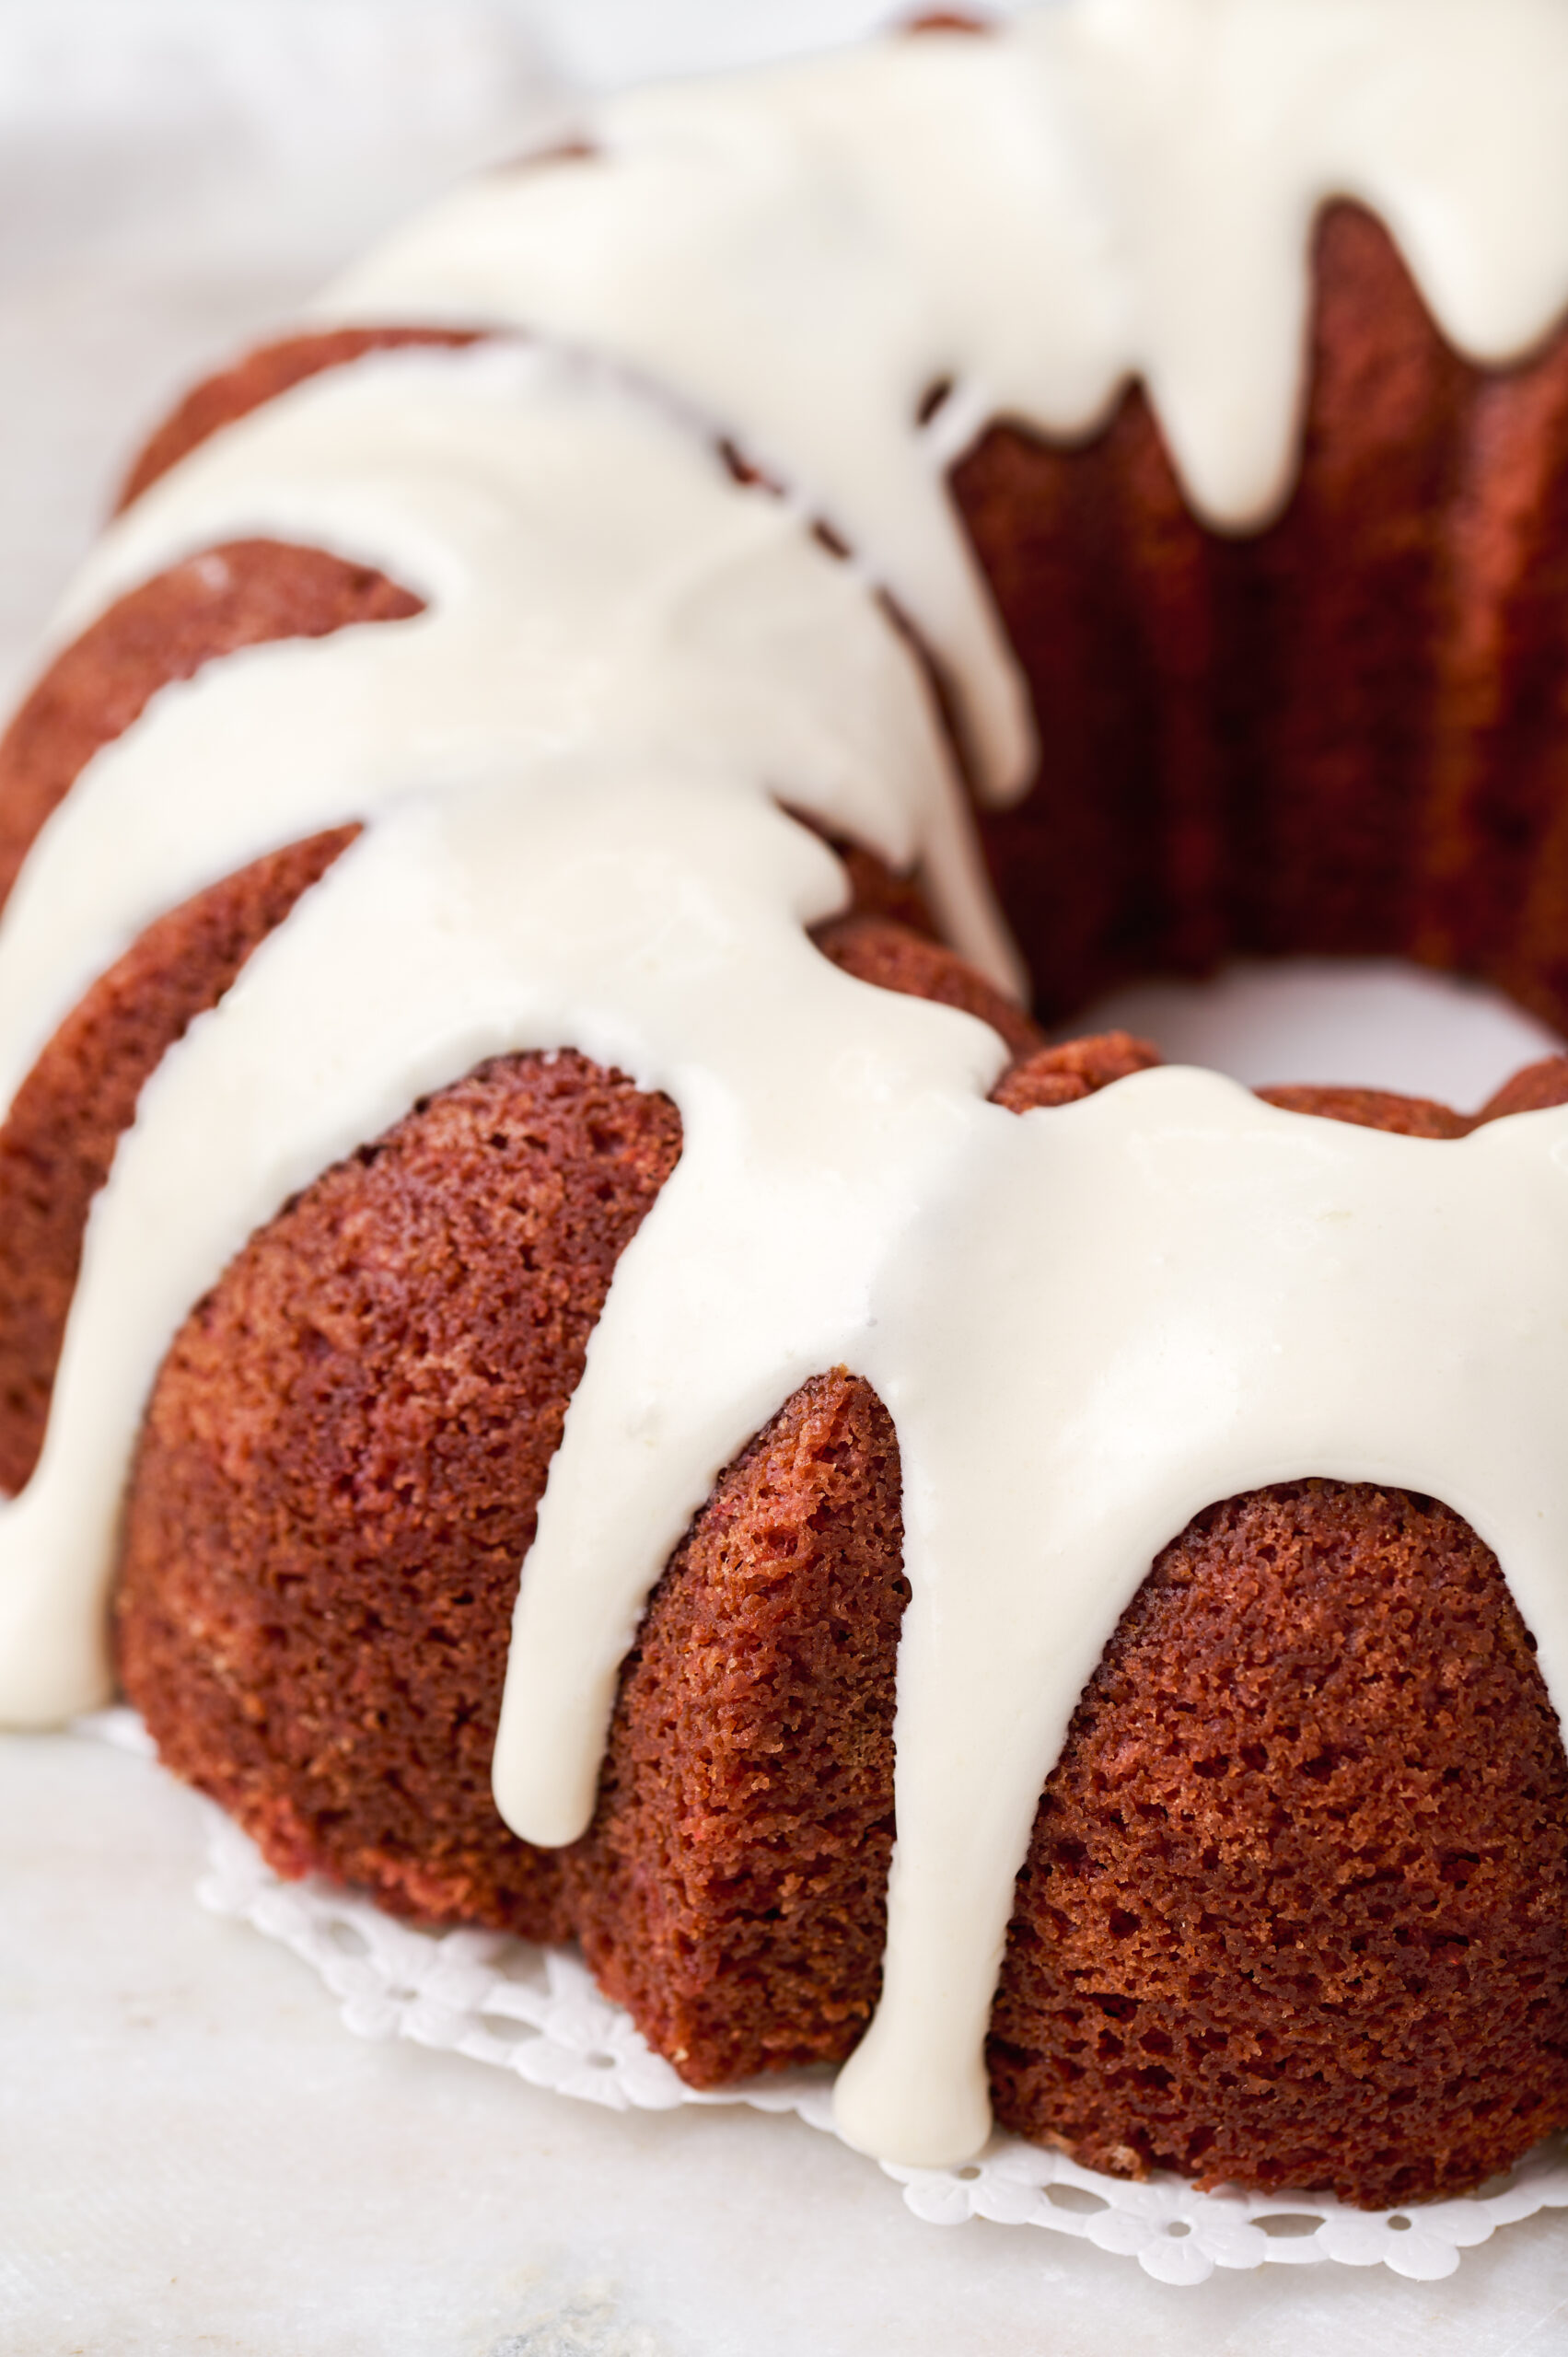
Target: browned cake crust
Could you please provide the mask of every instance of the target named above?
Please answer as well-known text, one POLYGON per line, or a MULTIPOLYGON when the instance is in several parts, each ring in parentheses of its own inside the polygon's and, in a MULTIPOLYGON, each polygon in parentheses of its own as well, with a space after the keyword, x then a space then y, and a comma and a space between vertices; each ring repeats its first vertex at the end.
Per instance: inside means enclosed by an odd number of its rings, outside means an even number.
POLYGON ((1256 1093, 1283 1109, 1312 1113, 1348 1123, 1430 1139, 1457 1139, 1467 1135, 1477 1122, 1437 1101, 1366 1088, 1292 1085, 1262 1088, 1256 1093))
POLYGON ((862 2033, 878 1993, 892 1830, 894 1662, 907 1586, 902 1574, 899 1455, 890 1418, 867 1385, 838 1370, 806 1386, 720 1481, 655 1594, 626 1668, 593 1829, 566 1864, 574 1921, 595 1974, 693 2085, 715 2086, 772 2068, 845 2057, 862 2033))
POLYGON ((179 1336, 150 1407, 128 1517, 119 1612, 122 1678, 175 1770, 224 1802, 285 1873, 321 1867, 407 1912, 504 1924, 540 1939, 563 1935, 559 1859, 516 1842, 494 1814, 489 1774, 512 1605, 549 1464, 614 1264, 679 1155, 675 1109, 573 1055, 510 1057, 483 1067, 317 1182, 246 1248, 179 1336))
POLYGON ((130 468, 115 505, 120 513, 162 475, 220 428, 245 416, 311 377, 377 352, 412 346, 462 347, 481 339, 477 331, 426 326, 369 326, 295 335, 252 350, 235 364, 197 384, 153 434, 130 468))
POLYGON ((1568 1101, 1568 1055, 1553 1055, 1524 1068, 1515 1074, 1489 1099, 1476 1119, 1477 1123, 1519 1113, 1548 1109, 1568 1101))
POLYGON ((1568 1770, 1529 1639, 1492 1554, 1457 1515, 1425 1497, 1308 1480, 1211 1506, 1158 1558, 1085 1693, 1038 1815, 993 2020, 990 2066, 999 2119, 1116 2174, 1168 2165, 1210 2183, 1324 2187, 1374 2207, 1459 2191, 1568 2119, 1568 1770))
POLYGON ((1002 1077, 993 1093, 993 1100, 1010 1111, 1021 1113, 1071 1103, 1135 1072, 1157 1065, 1162 1060, 1156 1047, 1121 1030, 1087 1037, 1025 1053, 1002 1077))
POLYGON ((17 1095, 0 1133, 0 1492, 16 1494, 29 1478, 41 1445, 90 1202, 106 1178, 120 1134, 130 1125, 143 1085, 193 1019, 223 995, 250 955, 353 838, 354 828, 331 831, 259 861, 156 923, 87 993, 53 1037, 17 1095))
POLYGON ((287 638, 323 636, 351 623, 402 620, 423 611, 422 601, 377 572, 307 547, 259 540, 228 543, 203 552, 126 594, 59 656, 23 703, 0 743, 0 907, 9 895, 17 871, 37 833, 94 753, 129 728, 160 688, 191 678, 204 665, 242 647, 287 638))
POLYGON ((1123 978, 1162 970, 1202 971, 1226 954, 1400 954, 1486 976, 1562 1030, 1568 1016, 1568 331, 1519 368, 1485 373, 1458 357, 1437 331, 1388 232, 1365 211, 1339 203, 1319 220, 1302 467, 1287 507, 1272 528, 1239 539, 1207 533, 1190 513, 1145 397, 1134 389, 1088 448, 1054 447, 1015 424, 997 424, 957 467, 954 491, 1040 711, 1045 761, 1027 801, 981 820, 1001 896, 1037 981, 1037 1012, 1056 1023, 1123 978))
MULTIPOLYGON (((442 1095, 315 1186, 248 1247, 181 1334, 158 1381, 132 1498, 118 1614, 123 1679, 172 1766, 229 1806, 285 1873, 319 1867, 412 1913, 581 1936, 606 1984, 693 2084, 849 2050, 877 1993, 891 1802, 891 1730, 901 1578, 897 1443, 875 1395, 841 1371, 806 1386, 722 1480, 657 1589, 623 1676, 593 1831, 559 1858, 515 1842, 494 1814, 488 1771, 517 1576, 569 1392, 615 1262, 679 1151, 674 1109, 575 1057, 505 1059, 442 1095)), ((1448 1510, 1400 1494, 1310 1481, 1214 1508, 1167 1550, 1119 1630, 1045 1794, 999 1996, 992 2068, 1002 2118, 1114 2169, 1174 2165, 1256 2183, 1317 2182, 1374 2205, 1468 2185, 1568 2112, 1568 1770, 1538 1669, 1493 1557, 1448 1510), (1132 1966, 1159 1991, 1126 2032, 1132 1966)), ((1120 1035, 1035 1055, 1084 1088, 1149 1061, 1143 1045, 1120 1035)), ((1408 1128, 1400 1101, 1371 1097, 1358 1117, 1408 1128)))
POLYGON ((1317 1085, 1295 1085, 1261 1088, 1257 1093, 1262 1099, 1283 1109, 1415 1137, 1453 1140, 1464 1137, 1489 1122, 1516 1113, 1546 1109, 1568 1102, 1568 1056, 1555 1054, 1520 1070, 1474 1115, 1464 1115, 1434 1100, 1367 1088, 1317 1085))
POLYGON ((872 985, 950 1005, 987 1022, 1000 1034, 1015 1060, 1041 1050, 1044 1037, 1028 1014, 1005 996, 956 953, 911 931, 904 923, 858 911, 817 928, 813 936, 822 952, 842 970, 872 985))

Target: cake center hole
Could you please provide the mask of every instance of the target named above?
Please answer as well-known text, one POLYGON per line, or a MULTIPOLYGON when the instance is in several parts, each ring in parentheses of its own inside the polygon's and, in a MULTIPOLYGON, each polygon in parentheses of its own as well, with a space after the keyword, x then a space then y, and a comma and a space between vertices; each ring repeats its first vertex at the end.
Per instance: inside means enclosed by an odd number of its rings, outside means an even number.
POLYGON ((1465 1111, 1474 1110, 1520 1067, 1562 1051, 1563 1043, 1548 1027, 1489 986, 1393 959, 1237 961, 1204 981, 1161 980, 1132 983, 1102 998, 1059 1028, 1061 1038, 1122 1028, 1154 1041, 1168 1062, 1209 1066, 1249 1086, 1332 1083, 1432 1097, 1465 1111))

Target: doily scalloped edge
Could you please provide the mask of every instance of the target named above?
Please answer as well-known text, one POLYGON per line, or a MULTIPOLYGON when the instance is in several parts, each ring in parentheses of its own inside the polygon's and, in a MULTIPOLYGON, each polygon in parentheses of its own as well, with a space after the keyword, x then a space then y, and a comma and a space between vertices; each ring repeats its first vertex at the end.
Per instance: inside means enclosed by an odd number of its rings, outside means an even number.
MULTIPOLYGON (((207 1805, 209 1854, 197 1894, 204 1906, 280 1942, 319 1975, 351 2032, 371 2038, 400 2038, 501 2068, 561 2095, 623 2110, 742 2104, 768 2112, 793 2112, 809 2126, 833 2134, 830 2073, 795 2073, 714 2092, 691 2091, 646 2045, 627 2014, 602 1997, 575 1951, 540 1949, 505 1934, 466 1929, 427 1933, 389 1917, 366 1899, 316 1879, 286 1884, 273 1873, 246 1835, 207 1805)), ((932 2171, 880 2164, 914 2215, 932 2224, 957 2225, 976 2218, 1068 2234, 1136 2263, 1157 2282, 1182 2286, 1204 2282, 1216 2269, 1339 2262, 1430 2282, 1454 2273, 1464 2251, 1488 2241, 1499 2227, 1568 2203, 1568 2135, 1541 2143, 1504 2178, 1464 2198, 1383 2212, 1361 2212, 1316 2194, 1257 2195, 1234 2188, 1208 2193, 1164 2173, 1141 2183, 1115 2179, 1016 2139, 998 2137, 973 2164, 932 2171)), ((102 1713, 82 1730, 141 1749, 145 1740, 131 1713, 102 1713)))

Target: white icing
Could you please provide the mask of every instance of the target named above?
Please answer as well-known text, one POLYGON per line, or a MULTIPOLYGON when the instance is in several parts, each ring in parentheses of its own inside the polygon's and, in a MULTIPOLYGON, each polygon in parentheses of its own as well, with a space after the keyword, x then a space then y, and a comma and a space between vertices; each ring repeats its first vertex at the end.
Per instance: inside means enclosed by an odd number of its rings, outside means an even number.
POLYGON ((82 990, 160 912, 261 853, 407 795, 506 775, 571 750, 750 778, 878 850, 896 866, 923 863, 951 937, 1006 987, 1018 970, 989 900, 929 701, 908 650, 854 573, 818 547, 778 499, 738 488, 701 435, 605 376, 534 349, 383 355, 314 380, 216 438, 144 498, 106 537, 68 598, 56 636, 72 637, 126 588, 196 551, 257 532, 298 540, 375 565, 431 603, 418 619, 249 649, 159 694, 154 714, 95 757, 29 854, 0 928, 0 1108, 82 990))
MULTIPOLYGON (((839 2086, 840 2121, 858 2142, 910 2164, 963 2158, 988 2126, 981 2047, 1018 1862, 1077 1694, 1153 1553, 1212 1498, 1309 1473, 1440 1493, 1499 1551, 1558 1709, 1568 1708, 1568 1474, 1555 1426, 1568 1381, 1568 1306, 1542 1283, 1568 1247, 1568 1110, 1514 1119, 1457 1144, 1404 1140, 1277 1112, 1211 1074, 1157 1071, 1079 1105, 1016 1120, 984 1102, 1004 1050, 971 1018, 855 984, 816 956, 802 930, 843 902, 838 863, 771 795, 926 871, 950 933, 996 974, 1009 970, 918 668, 856 570, 826 556, 784 502, 729 482, 702 429, 600 366, 517 349, 381 356, 308 385, 214 438, 116 526, 65 609, 58 637, 175 559, 250 532, 296 539, 379 566, 429 601, 418 619, 239 655, 175 689, 92 763, 35 845, 0 930, 0 1103, 83 988, 153 916, 264 851, 350 818, 368 826, 150 1082, 93 1215, 39 1471, 0 1515, 0 1714, 35 1724, 88 1705, 107 1686, 102 1602, 137 1422, 169 1337, 253 1228, 333 1159, 492 1052, 571 1045, 672 1095, 684 1122, 681 1161, 619 1266, 552 1472, 520 1595, 495 1775, 505 1814, 528 1839, 570 1840, 590 1816, 616 1671, 654 1579, 718 1472, 806 1376, 842 1362, 875 1384, 899 1427, 911 1589, 899 1667, 895 1857, 883 2003, 839 2086)), ((646 95, 608 110, 601 160, 494 180, 440 208, 329 298, 336 315, 519 321, 660 376, 845 528, 948 662, 994 789, 1017 784, 1028 755, 1017 682, 951 518, 939 469, 995 406, 1082 433, 1134 369, 1148 377, 1192 497, 1233 526, 1266 516, 1288 482, 1311 208, 1334 189, 1367 196, 1396 224, 1437 313, 1467 349, 1497 357, 1541 333, 1568 290, 1568 13, 1553 0, 1078 0, 987 40, 933 38, 738 85, 646 95), (959 389, 923 433, 913 410, 933 376, 959 389)))
POLYGON ((605 107, 589 127, 600 158, 498 174, 457 192, 330 289, 319 308, 329 319, 430 319, 523 323, 623 357, 703 403, 861 547, 953 671, 982 772, 998 797, 1023 787, 1031 763, 1023 692, 916 419, 923 395, 942 377, 981 388, 972 413, 1013 412, 1059 435, 1088 433, 1133 374, 1147 381, 1181 478, 1197 509, 1228 528, 1260 523, 1283 499, 1292 470, 1306 306, 1305 250, 1313 210, 1335 192, 1362 196, 1394 226, 1435 315, 1462 350, 1498 361, 1532 344, 1568 302, 1568 13, 1558 0, 1080 0, 1036 11, 984 38, 932 35, 723 83, 640 91, 605 107))

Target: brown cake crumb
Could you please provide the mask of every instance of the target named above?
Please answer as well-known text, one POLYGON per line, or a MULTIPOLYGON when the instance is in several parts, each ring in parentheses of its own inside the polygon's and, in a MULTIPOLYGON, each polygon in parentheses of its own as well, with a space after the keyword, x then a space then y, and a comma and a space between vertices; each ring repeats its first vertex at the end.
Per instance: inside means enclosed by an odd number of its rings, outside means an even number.
POLYGON ((1006 1073, 993 1092, 993 1100, 1016 1114, 1076 1101, 1135 1073, 1159 1065, 1163 1059, 1153 1044, 1120 1030, 1089 1036, 1028 1053, 1006 1073))
POLYGON ((1288 1109, 1417 1137, 1451 1140, 1467 1136, 1482 1125, 1518 1113, 1548 1109, 1568 1102, 1568 1054, 1544 1059, 1518 1071, 1473 1115, 1465 1115, 1437 1101, 1382 1090, 1319 1085, 1295 1085, 1262 1088, 1257 1092, 1264 1100, 1288 1109))
POLYGON ((1470 2188, 1568 2117, 1568 1769, 1528 1636, 1492 1554, 1449 1508, 1419 1496, 1312 1480, 1213 1505, 1163 1552, 1125 1615, 1076 1711, 1063 1757, 1046 1787, 1018 1894, 990 2050, 999 2119, 1117 2175, 1168 2165, 1205 2182, 1330 2189, 1364 2206, 1395 2205, 1470 2188))
POLYGON ((395 1911, 503 1925, 539 1939, 564 1937, 560 1858, 516 1841, 494 1811, 489 1778, 513 1601, 547 1471, 615 1263, 679 1155, 675 1108, 573 1054, 503 1058, 429 1100, 379 1141, 328 1172, 247 1245, 181 1330, 157 1381, 131 1492, 118 1608, 122 1678, 170 1767, 227 1807, 284 1874, 318 1870, 366 1887, 395 1911))
POLYGON ((17 1093, 0 1132, 0 1492, 16 1494, 29 1478, 41 1448, 90 1202, 106 1178, 120 1135, 131 1123, 142 1086, 190 1024, 226 991, 251 953, 358 831, 351 827, 325 833, 253 864, 157 922, 86 994, 52 1038, 17 1093))
POLYGON ((1265 1101, 1287 1110, 1313 1114, 1342 1122, 1414 1137, 1452 1140, 1468 1135, 1475 1121, 1434 1100, 1369 1088, 1312 1085, 1288 1085, 1260 1088, 1256 1093, 1265 1101))
POLYGON ((567 1861, 574 1916, 588 1963, 691 2084, 714 2086, 769 2069, 844 2058, 858 2039, 879 1992, 892 1821, 894 1660, 904 1600, 898 1449, 890 1421, 870 1387, 839 1370, 806 1385, 721 1480, 656 1591, 626 1668, 594 1828, 567 1861))

